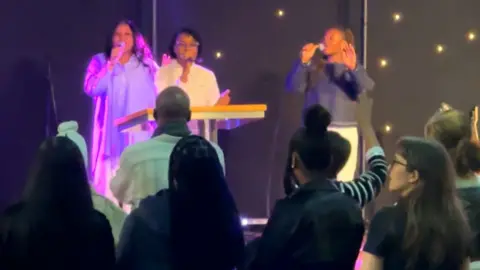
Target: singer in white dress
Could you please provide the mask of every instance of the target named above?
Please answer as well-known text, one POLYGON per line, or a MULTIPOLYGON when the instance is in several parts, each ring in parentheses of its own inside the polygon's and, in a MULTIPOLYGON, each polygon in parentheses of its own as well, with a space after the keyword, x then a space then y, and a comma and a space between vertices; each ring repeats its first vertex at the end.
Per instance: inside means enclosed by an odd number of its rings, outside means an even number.
POLYGON ((201 38, 194 30, 185 28, 175 33, 170 44, 168 53, 171 58, 170 63, 163 65, 157 70, 155 78, 155 83, 158 93, 170 86, 178 86, 184 90, 188 95, 192 106, 205 106, 228 105, 230 101, 229 90, 225 90, 221 95, 215 74, 210 70, 198 64, 196 60, 200 57, 202 50, 202 43, 201 38))

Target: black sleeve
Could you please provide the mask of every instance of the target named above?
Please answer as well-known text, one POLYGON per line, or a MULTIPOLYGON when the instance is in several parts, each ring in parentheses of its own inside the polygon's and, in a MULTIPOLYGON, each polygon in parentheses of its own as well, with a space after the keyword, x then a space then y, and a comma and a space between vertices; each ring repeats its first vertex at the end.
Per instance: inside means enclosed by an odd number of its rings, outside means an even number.
POLYGON ((372 220, 368 233, 366 243, 363 249, 366 252, 379 257, 384 258, 387 253, 390 246, 390 235, 392 222, 394 218, 393 213, 393 209, 389 207, 383 209, 376 213, 376 214, 372 220))
POLYGON ((95 264, 98 269, 115 269, 115 245, 111 227, 108 221, 104 215, 100 213, 96 213, 98 214, 96 225, 96 228, 93 229, 94 234, 92 239, 95 247, 95 249, 90 250, 92 257, 90 260, 96 262, 95 264))
POLYGON ((121 232, 119 242, 117 248, 117 270, 142 269, 146 270, 151 269, 168 269, 168 259, 169 254, 168 249, 168 243, 167 236, 160 235, 151 229, 139 215, 134 210, 126 219, 121 232))
POLYGON ((336 198, 326 201, 321 200, 319 203, 323 204, 327 203, 335 206, 331 208, 327 206, 323 205, 323 210, 318 211, 322 206, 317 204, 314 210, 312 207, 302 223, 303 239, 303 246, 309 248, 304 248, 296 253, 297 261, 301 261, 303 265, 324 265, 328 265, 329 262, 336 262, 335 265, 343 265, 342 269, 348 265, 354 265, 358 255, 364 233, 364 224, 360 208, 351 199, 347 198, 342 194, 335 194, 336 198))
POLYGON ((291 211, 288 202, 284 200, 279 200, 275 206, 261 237, 255 245, 253 253, 256 255, 250 255, 247 269, 252 270, 256 270, 271 269, 281 255, 284 251, 288 242, 297 228, 301 213, 291 211))

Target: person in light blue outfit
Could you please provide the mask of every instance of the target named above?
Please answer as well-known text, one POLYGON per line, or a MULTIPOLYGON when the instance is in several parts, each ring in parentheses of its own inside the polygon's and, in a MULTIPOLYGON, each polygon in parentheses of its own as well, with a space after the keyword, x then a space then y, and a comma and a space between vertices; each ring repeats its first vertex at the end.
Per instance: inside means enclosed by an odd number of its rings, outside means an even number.
POLYGON ((110 199, 114 199, 109 190, 109 182, 118 165, 118 160, 124 148, 129 145, 150 138, 148 132, 140 132, 133 134, 120 133, 114 125, 115 120, 144 109, 154 107, 157 92, 154 83, 154 76, 158 67, 154 60, 151 52, 142 36, 131 21, 121 21, 116 26, 111 36, 108 36, 104 52, 97 54, 91 60, 88 66, 84 83, 84 92, 94 99, 94 108, 91 153, 91 169, 97 191, 110 199))

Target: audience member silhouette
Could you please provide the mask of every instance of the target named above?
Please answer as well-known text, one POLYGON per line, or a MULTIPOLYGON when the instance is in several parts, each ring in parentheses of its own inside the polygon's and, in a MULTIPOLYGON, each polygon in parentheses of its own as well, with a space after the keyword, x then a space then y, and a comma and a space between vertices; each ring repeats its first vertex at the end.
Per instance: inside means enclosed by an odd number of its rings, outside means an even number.
POLYGON ((225 181, 224 172, 216 150, 209 141, 197 136, 188 136, 179 140, 171 153, 168 172, 169 188, 159 191, 156 195, 148 197, 141 201, 138 208, 134 209, 127 218, 121 235, 118 250, 118 265, 120 269, 170 269, 179 270, 192 269, 231 270, 241 265, 243 258, 244 240, 238 212, 233 198, 225 181))
POLYGON ((309 107, 304 116, 305 127, 300 128, 294 135, 290 143, 290 167, 292 176, 299 187, 286 198, 277 202, 262 236, 256 244, 257 248, 252 260, 248 262, 247 269, 256 270, 272 269, 279 270, 296 269, 353 269, 360 247, 364 231, 364 226, 361 212, 357 202, 351 198, 344 195, 328 177, 328 172, 331 165, 331 147, 327 133, 327 128, 331 120, 331 115, 320 105, 309 107))
MULTIPOLYGON (((94 208, 106 216, 111 226, 114 239, 116 244, 118 241, 120 232, 123 226, 123 223, 126 217, 126 213, 124 212, 111 201, 101 195, 97 193, 93 187, 91 187, 92 199, 94 208)), ((78 133, 78 123, 74 121, 67 121, 59 124, 58 128, 58 132, 57 136, 62 136, 66 137, 74 142, 77 146, 82 154, 84 161, 86 167, 88 167, 88 148, 85 140, 83 136, 78 133)))
MULTIPOLYGON (((338 133, 334 131, 327 131, 326 138, 330 146, 331 162, 329 166, 325 171, 325 176, 335 181, 332 182, 342 193, 353 198, 363 207, 378 195, 386 180, 388 163, 387 163, 383 149, 381 148, 371 122, 372 116, 372 100, 367 96, 367 92, 359 95, 359 103, 356 109, 356 119, 364 139, 366 148, 366 157, 368 168, 362 175, 350 181, 336 181, 338 174, 346 163, 350 155, 351 144, 338 133)), ((298 185, 298 181, 293 173, 292 163, 293 155, 293 139, 289 146, 289 152, 284 177, 284 188, 287 195, 291 194, 298 185)), ((313 105, 309 110, 324 110, 320 105, 313 105)), ((325 152, 318 152, 317 155, 325 155, 325 152)), ((306 117, 305 126, 308 119, 306 117)))
POLYGON ((63 137, 52 137, 42 143, 32 169, 31 174, 21 201, 7 209, 0 220, 0 269, 5 270, 51 269, 60 270, 69 269, 73 270, 96 269, 100 270, 113 269, 115 262, 114 242, 110 226, 105 216, 94 209, 84 161, 81 153, 77 146, 70 139, 63 137))

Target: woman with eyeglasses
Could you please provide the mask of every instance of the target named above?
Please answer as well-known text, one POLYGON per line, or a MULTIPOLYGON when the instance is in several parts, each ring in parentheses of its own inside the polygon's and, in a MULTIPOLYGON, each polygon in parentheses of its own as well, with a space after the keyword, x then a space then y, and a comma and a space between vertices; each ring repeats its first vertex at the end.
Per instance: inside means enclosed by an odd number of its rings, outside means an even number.
POLYGON ((86 94, 93 98, 94 104, 91 156, 91 168, 94 179, 95 188, 101 194, 106 195, 109 199, 115 200, 111 194, 108 183, 117 167, 120 155, 125 147, 130 144, 148 139, 151 135, 147 132, 138 132, 127 134, 118 131, 114 124, 115 120, 144 109, 154 107, 156 95, 156 91, 154 83, 154 76, 158 67, 153 58, 152 52, 141 34, 132 21, 124 20, 116 24, 112 31, 107 37, 103 52, 95 55, 91 60, 88 66, 84 83, 84 90, 86 94))
POLYGON ((469 269, 471 236, 470 229, 460 201, 455 188, 455 169, 449 154, 441 144, 433 140, 411 137, 404 137, 397 144, 397 150, 389 170, 389 176, 388 189, 399 193, 401 197, 396 205, 384 208, 377 213, 371 223, 363 251, 363 260, 362 269, 369 270, 389 269, 426 270, 452 270, 469 269))
POLYGON ((168 53, 171 58, 170 63, 159 68, 156 74, 155 82, 157 91, 161 91, 170 86, 180 86, 189 96, 192 106, 203 106, 228 105, 230 101, 230 90, 226 90, 221 95, 215 74, 210 70, 198 64, 202 51, 202 40, 199 34, 194 30, 187 28, 183 28, 174 34, 168 49, 168 53))

